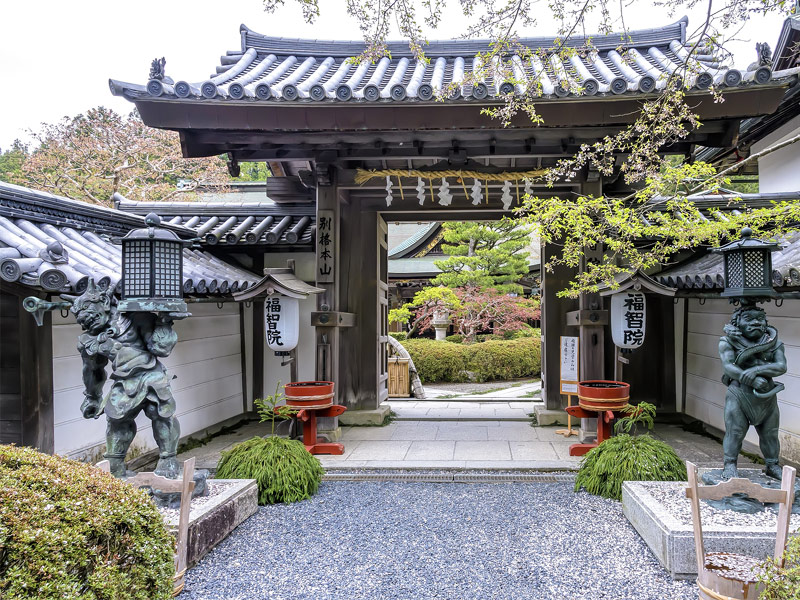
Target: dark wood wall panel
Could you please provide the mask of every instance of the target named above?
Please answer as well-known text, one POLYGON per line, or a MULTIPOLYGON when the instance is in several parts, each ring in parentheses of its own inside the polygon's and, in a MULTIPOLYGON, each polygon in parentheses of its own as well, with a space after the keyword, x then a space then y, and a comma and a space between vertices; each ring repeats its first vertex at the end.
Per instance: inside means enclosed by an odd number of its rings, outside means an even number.
POLYGON ((0 443, 7 444, 13 443, 22 444, 22 426, 20 358, 20 325, 19 300, 17 296, 0 292, 0 443))

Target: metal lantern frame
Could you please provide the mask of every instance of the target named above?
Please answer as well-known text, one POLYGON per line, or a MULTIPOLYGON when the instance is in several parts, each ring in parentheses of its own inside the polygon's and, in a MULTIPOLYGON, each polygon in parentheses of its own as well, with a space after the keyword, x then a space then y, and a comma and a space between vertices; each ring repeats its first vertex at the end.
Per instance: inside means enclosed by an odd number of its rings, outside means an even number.
POLYGON ((121 240, 122 248, 122 287, 119 308, 121 312, 145 311, 152 312, 183 312, 188 309, 183 299, 183 247, 190 243, 181 239, 173 232, 160 227, 161 221, 157 215, 150 213, 144 218, 147 227, 131 231, 121 240))
POLYGON ((779 296, 772 286, 772 252, 781 249, 781 244, 769 243, 752 237, 752 230, 746 227, 742 229, 740 239, 729 243, 711 251, 723 254, 725 288, 719 296, 729 298, 775 298, 779 296))

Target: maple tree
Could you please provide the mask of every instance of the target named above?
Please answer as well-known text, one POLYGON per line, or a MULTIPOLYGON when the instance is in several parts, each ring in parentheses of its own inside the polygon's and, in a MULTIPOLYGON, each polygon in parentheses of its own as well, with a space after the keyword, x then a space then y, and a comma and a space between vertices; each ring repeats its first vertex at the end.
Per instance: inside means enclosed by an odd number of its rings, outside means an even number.
POLYGON ((530 320, 540 319, 540 305, 537 299, 518 296, 500 291, 495 288, 482 288, 472 285, 452 289, 444 286, 435 286, 427 287, 417 292, 411 301, 399 308, 390 311, 389 322, 410 323, 409 337, 426 331, 434 327, 433 322, 438 314, 445 314, 450 318, 458 334, 462 335, 467 342, 475 341, 476 334, 490 330, 497 334, 524 329, 530 320))

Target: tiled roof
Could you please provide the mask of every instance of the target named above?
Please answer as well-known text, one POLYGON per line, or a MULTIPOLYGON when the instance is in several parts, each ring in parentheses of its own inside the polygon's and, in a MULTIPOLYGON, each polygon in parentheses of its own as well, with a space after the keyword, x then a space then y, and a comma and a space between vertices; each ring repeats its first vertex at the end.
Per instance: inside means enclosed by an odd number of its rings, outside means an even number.
MULTIPOLYGON (((432 234, 439 231, 441 227, 441 223, 435 222, 418 225, 416 230, 408 237, 389 250, 388 259, 394 259, 401 258, 406 254, 415 249, 432 234)), ((390 236, 392 228, 397 226, 390 225, 390 236)))
MULTIPOLYGON (((195 82, 152 79, 143 85, 109 80, 112 94, 125 96, 131 100, 150 99, 183 101, 248 103, 253 102, 434 102, 437 91, 464 80, 464 74, 482 69, 475 55, 488 49, 488 40, 452 40, 431 42, 423 48, 430 63, 419 61, 411 55, 406 42, 388 42, 390 56, 373 63, 354 64, 352 60, 364 50, 364 42, 309 40, 271 37, 259 34, 241 25, 241 49, 227 52, 211 78, 195 82)), ((509 57, 507 68, 517 80, 538 80, 543 98, 555 99, 573 95, 574 85, 561 85, 567 81, 582 87, 585 95, 614 95, 650 93, 664 87, 668 75, 685 65, 688 58, 685 32, 688 21, 685 17, 675 23, 661 28, 630 32, 626 46, 627 56, 621 55, 621 34, 591 36, 594 51, 586 51, 587 40, 576 38, 568 42, 579 50, 571 58, 562 60, 553 50, 554 38, 526 38, 519 41, 535 53, 529 60, 516 55, 509 57)), ((721 63, 714 54, 696 55, 697 75, 686 83, 690 88, 705 89, 712 85, 732 87, 762 84, 794 74, 798 69, 772 72, 768 67, 740 70, 721 63)), ((489 76, 474 85, 462 85, 448 102, 485 101, 512 93, 524 93, 524 86, 489 76)))
MULTIPOLYGON (((706 290, 721 291, 724 287, 724 274, 723 257, 719 253, 707 253, 652 277, 662 284, 671 287, 684 290, 706 290)), ((800 287, 800 234, 796 234, 786 239, 784 249, 772 253, 773 271, 772 275, 773 285, 777 288, 793 288, 800 287)))
MULTIPOLYGON (((111 241, 111 236, 120 237, 132 229, 145 227, 143 217, 104 207, 97 207, 50 194, 0 182, 0 279, 54 292, 83 292, 91 276, 102 286, 119 286, 121 274, 121 247, 111 241)), ((184 293, 190 295, 229 295, 254 283, 260 277, 233 266, 201 250, 186 248, 184 252, 184 293)), ((186 239, 194 235, 195 231, 174 225, 165 225, 186 239)))
POLYGON ((164 222, 189 228, 200 238, 203 244, 214 245, 254 245, 259 244, 278 247, 282 246, 311 245, 315 226, 314 205, 296 206, 276 205, 273 201, 239 202, 141 202, 128 200, 115 196, 115 204, 121 211, 141 215, 156 211, 164 222))

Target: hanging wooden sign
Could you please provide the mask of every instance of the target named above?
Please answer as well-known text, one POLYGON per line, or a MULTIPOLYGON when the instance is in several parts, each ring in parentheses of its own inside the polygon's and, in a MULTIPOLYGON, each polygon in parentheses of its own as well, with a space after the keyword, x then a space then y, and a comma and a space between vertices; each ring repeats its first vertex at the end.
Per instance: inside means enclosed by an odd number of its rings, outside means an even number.
POLYGON ((560 393, 568 395, 573 394, 577 394, 578 390, 579 372, 579 337, 575 336, 560 336, 560 393))
POLYGON ((316 263, 317 267, 316 276, 317 283, 333 283, 335 280, 335 257, 337 245, 336 242, 336 234, 334 218, 334 211, 329 209, 319 209, 317 217, 317 226, 316 263))
POLYGON ((613 341, 616 346, 622 348, 637 348, 643 345, 645 337, 646 315, 646 300, 644 292, 622 292, 611 296, 611 326, 613 341))

